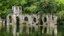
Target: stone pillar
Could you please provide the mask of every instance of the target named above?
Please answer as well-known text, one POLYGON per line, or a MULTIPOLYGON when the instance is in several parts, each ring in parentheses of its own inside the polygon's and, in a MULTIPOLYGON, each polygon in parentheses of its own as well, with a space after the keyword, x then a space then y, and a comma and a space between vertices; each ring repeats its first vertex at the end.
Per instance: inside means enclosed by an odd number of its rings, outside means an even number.
POLYGON ((52 19, 52 15, 51 13, 49 20, 50 18, 49 25, 49 33, 52 34, 53 25, 52 27, 53 24, 52 21, 53 23, 52 19))
POLYGON ((54 13, 53 18, 54 16, 54 26, 55 24, 54 29, 54 36, 57 36, 57 17, 54 13))
POLYGON ((19 15, 20 23, 20 33, 22 33, 23 29, 23 24, 22 24, 24 20, 23 19, 23 15, 19 15))
POLYGON ((50 18, 48 14, 46 16, 47 20, 46 24, 47 30, 47 34, 49 34, 50 30, 50 18))
POLYGON ((9 16, 7 16, 7 31, 9 34, 9 16))
POLYGON ((38 31, 38 26, 39 22, 38 24, 39 20, 39 16, 36 16, 36 20, 35 27, 35 31, 38 31))
POLYGON ((14 15, 12 16, 13 28, 13 36, 16 36, 16 15, 14 15))
POLYGON ((43 27, 42 33, 44 33, 45 24, 44 20, 44 16, 46 15, 42 15, 42 19, 43 23, 42 27, 43 27))
POLYGON ((27 29, 28 34, 29 32, 29 26, 31 29, 31 34, 32 32, 32 25, 33 27, 32 22, 32 18, 29 14, 27 17, 28 17, 27 29))
POLYGON ((42 19, 43 23, 42 27, 43 27, 42 33, 44 33, 44 15, 42 15, 42 19))
POLYGON ((27 27, 26 31, 29 35, 30 34, 29 31, 30 24, 29 26, 27 23, 26 27, 27 25, 26 29, 27 27))
POLYGON ((57 36, 57 27, 55 27, 54 30, 54 36, 57 36))
POLYGON ((3 27, 5 27, 5 19, 2 19, 3 27))

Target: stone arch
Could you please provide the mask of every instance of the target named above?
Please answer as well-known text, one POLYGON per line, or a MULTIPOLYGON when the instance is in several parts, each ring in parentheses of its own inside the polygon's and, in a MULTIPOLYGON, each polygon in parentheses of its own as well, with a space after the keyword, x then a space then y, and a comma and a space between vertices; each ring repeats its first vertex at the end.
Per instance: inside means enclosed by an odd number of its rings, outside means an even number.
POLYGON ((9 16, 9 23, 12 23, 12 16, 9 16))
POLYGON ((25 19, 23 20, 28 21, 28 17, 27 16, 23 18, 25 19))

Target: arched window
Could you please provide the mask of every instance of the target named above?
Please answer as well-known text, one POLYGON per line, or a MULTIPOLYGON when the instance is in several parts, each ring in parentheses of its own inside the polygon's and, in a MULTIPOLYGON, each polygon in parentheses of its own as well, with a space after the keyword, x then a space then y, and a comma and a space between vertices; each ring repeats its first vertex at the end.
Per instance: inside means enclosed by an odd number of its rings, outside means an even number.
POLYGON ((13 17, 9 16, 9 23, 12 23, 12 18, 13 17))
POLYGON ((28 21, 28 17, 25 17, 24 20, 27 21, 28 21))
POLYGON ((34 16, 33 21, 36 22, 36 18, 34 16))
POLYGON ((52 15, 52 20, 54 20, 54 17, 52 15))
POLYGON ((48 18, 44 17, 44 22, 47 22, 47 19, 48 18))

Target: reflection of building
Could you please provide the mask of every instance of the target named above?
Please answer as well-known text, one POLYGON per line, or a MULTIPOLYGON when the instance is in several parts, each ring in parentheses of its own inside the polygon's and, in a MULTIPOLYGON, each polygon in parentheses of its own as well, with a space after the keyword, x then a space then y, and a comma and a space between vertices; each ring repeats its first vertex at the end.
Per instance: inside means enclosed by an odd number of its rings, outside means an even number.
POLYGON ((22 14, 22 7, 19 6, 14 6, 12 8, 13 13, 12 14, 11 13, 7 15, 7 31, 9 31, 9 25, 12 25, 13 28, 13 33, 15 36, 17 30, 16 29, 21 28, 19 29, 19 32, 22 32, 23 26, 24 24, 23 23, 26 23, 26 25, 27 27, 26 27, 27 28, 26 31, 27 31, 27 33, 29 33, 29 27, 34 27, 36 31, 38 30, 38 26, 43 27, 41 29, 42 30, 42 33, 47 33, 47 34, 51 34, 54 33, 55 35, 57 35, 57 25, 56 24, 57 24, 57 16, 54 14, 52 15, 52 14, 42 14, 42 17, 41 20, 40 20, 40 15, 39 14, 22 14), (40 20, 40 21, 39 20, 40 20))

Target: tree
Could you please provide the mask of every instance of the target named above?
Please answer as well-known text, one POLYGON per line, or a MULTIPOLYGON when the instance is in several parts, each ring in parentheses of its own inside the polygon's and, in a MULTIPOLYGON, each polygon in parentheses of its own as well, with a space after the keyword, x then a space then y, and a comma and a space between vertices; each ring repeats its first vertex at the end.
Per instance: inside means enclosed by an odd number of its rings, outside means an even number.
POLYGON ((13 5, 17 5, 18 2, 14 0, 0 0, 0 16, 3 18, 7 15, 8 9, 12 7, 13 5))

